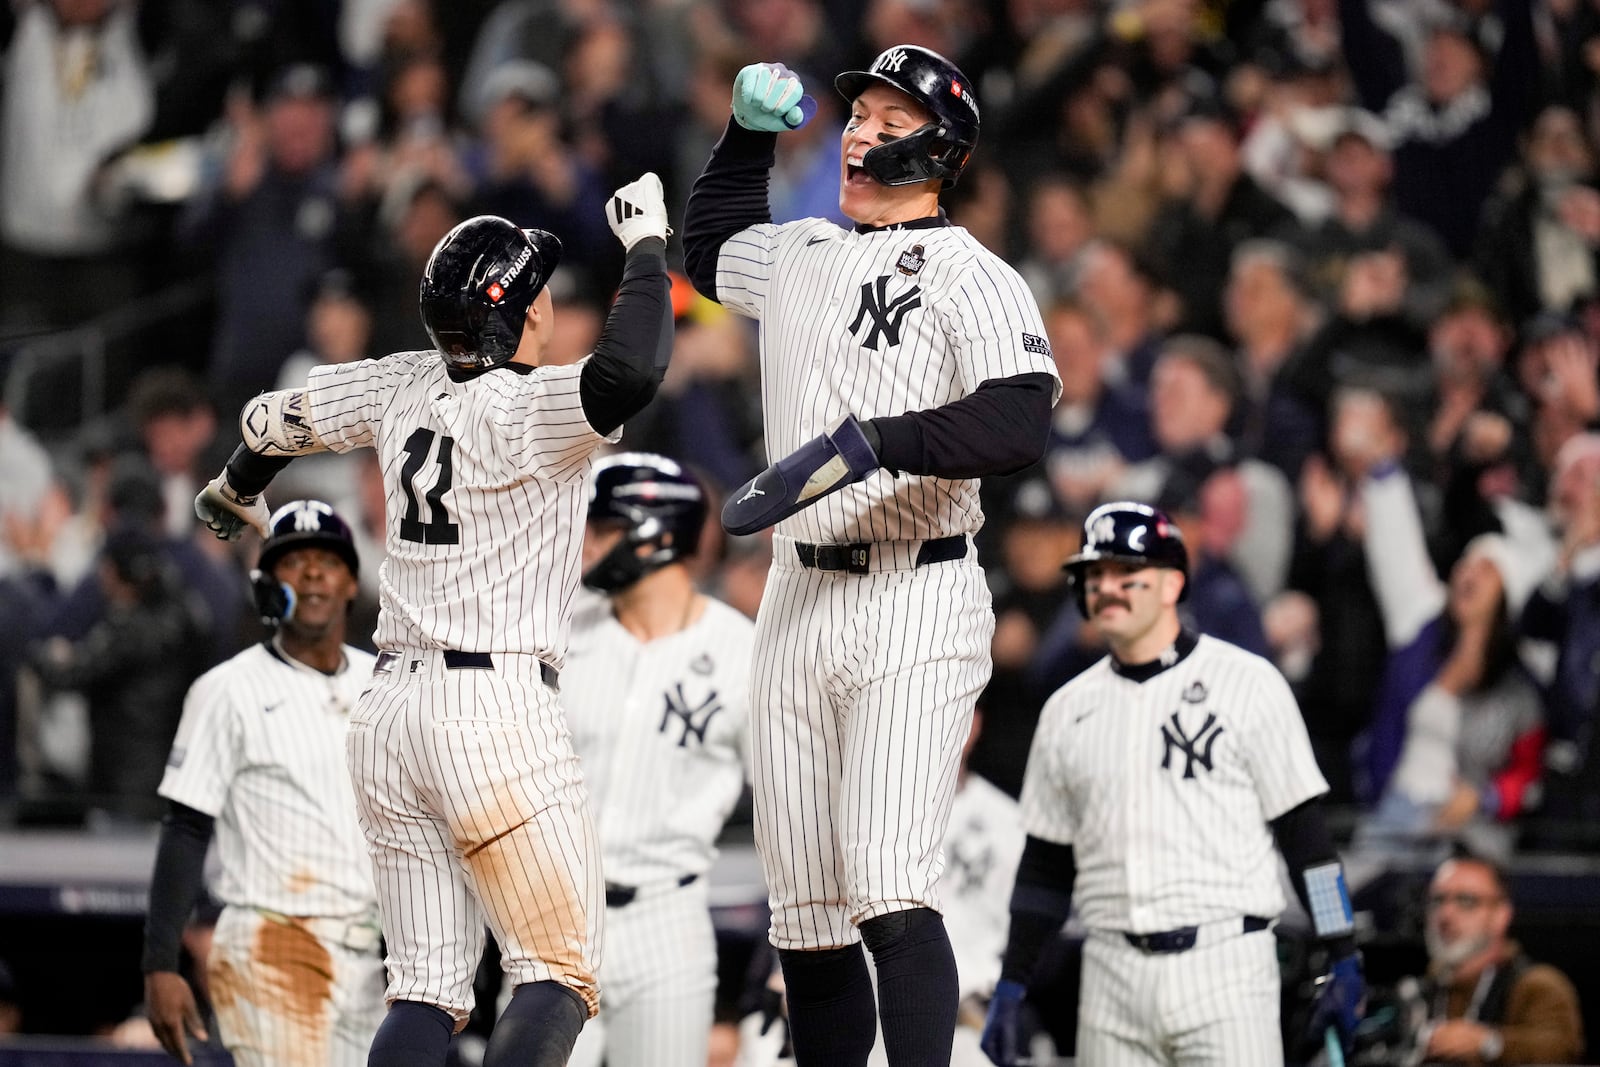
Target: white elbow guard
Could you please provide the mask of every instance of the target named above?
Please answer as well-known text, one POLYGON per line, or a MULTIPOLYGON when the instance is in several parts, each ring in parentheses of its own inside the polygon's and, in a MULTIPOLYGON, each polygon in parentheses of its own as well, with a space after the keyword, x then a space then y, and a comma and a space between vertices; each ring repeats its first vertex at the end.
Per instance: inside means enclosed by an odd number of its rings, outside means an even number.
POLYGON ((243 443, 250 451, 263 456, 291 457, 326 450, 311 427, 309 405, 304 389, 269 391, 258 395, 245 405, 240 420, 243 443))

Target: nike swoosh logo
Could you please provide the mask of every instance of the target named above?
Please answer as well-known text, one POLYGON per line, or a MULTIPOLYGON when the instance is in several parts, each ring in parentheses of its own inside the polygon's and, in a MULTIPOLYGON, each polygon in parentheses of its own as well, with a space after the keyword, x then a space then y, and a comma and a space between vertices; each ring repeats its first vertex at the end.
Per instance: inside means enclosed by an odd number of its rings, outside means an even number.
POLYGON ((1101 709, 1095 708, 1075 716, 1072 724, 1077 725, 1101 709))
POLYGON ((268 714, 272 712, 282 705, 282 701, 277 702, 263 707, 263 712, 268 714))
POLYGON ((828 241, 829 237, 825 235, 823 236, 816 236, 809 239, 806 243, 807 247, 820 243, 828 241))

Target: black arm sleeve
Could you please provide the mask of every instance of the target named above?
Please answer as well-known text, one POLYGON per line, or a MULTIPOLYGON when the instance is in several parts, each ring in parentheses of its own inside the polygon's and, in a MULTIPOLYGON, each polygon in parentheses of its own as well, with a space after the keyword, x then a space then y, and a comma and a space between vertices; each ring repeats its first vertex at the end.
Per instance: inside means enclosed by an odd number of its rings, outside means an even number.
POLYGON ((182 931, 202 891, 205 858, 213 834, 214 818, 176 802, 170 802, 169 812, 163 818, 151 883, 142 957, 142 972, 178 971, 182 931))
POLYGON ((730 117, 726 130, 712 152, 705 169, 694 182, 686 208, 683 235, 685 271, 697 290, 709 299, 716 300, 715 280, 721 246, 731 235, 751 226, 771 221, 768 193, 769 172, 774 163, 777 134, 746 130, 730 117))
POLYGON ((272 457, 262 456, 251 451, 241 443, 226 462, 227 481, 240 496, 253 497, 264 491, 276 475, 291 463, 293 457, 272 457))
POLYGON ((1054 389, 1052 376, 1041 371, 983 382, 972 394, 937 408, 869 420, 881 442, 878 454, 881 465, 894 472, 959 479, 1011 473, 1032 464, 1042 456, 1048 442, 1054 389))
POLYGON ((1010 904, 1010 921, 1007 945, 1003 956, 1001 978, 1026 985, 1043 949, 1058 933, 1070 914, 1072 888, 1077 874, 1072 846, 1054 843, 1029 835, 1020 861, 1010 904))
MULTIPOLYGON (((1303 874, 1309 868, 1340 861, 1323 817, 1321 798, 1311 798, 1270 822, 1274 838, 1288 868, 1296 895, 1309 918, 1311 914, 1311 905, 1303 874)), ((1349 934, 1326 939, 1330 950, 1338 957, 1355 951, 1355 941, 1349 934)))
POLYGON ((593 355, 580 374, 580 398, 586 418, 594 429, 606 436, 639 411, 653 398, 668 365, 675 333, 665 259, 665 242, 650 236, 637 242, 628 253, 620 287, 593 355))

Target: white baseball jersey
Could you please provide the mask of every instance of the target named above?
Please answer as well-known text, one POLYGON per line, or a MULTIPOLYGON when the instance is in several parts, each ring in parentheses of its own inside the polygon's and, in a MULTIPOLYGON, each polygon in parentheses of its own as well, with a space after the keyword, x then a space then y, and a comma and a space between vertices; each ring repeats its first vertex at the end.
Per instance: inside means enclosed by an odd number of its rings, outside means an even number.
POLYGON ((1077 871, 1072 900, 1090 935, 1084 945, 1077 1056, 1086 1067, 1178 1063, 1275 1067, 1282 1063, 1276 946, 1265 927, 1284 907, 1269 821, 1327 790, 1289 686, 1270 662, 1218 639, 1185 635, 1153 665, 1123 670, 1108 656, 1060 689, 1045 705, 1030 753, 1021 799, 1024 828, 1033 836, 1073 847, 1077 871), (1192 948, 1154 953, 1129 942, 1127 934, 1169 933, 1194 926, 1192 948))
POLYGON ((275 642, 251 647, 203 675, 191 686, 160 790, 161 795, 214 817, 220 870, 215 892, 226 905, 216 927, 207 967, 220 1036, 239 1066, 360 1067, 383 1015, 383 962, 379 953, 375 887, 344 754, 348 715, 371 676, 373 656, 344 647, 345 666, 329 676, 284 654, 275 642))
POLYGON ((374 640, 380 648, 443 648, 463 651, 531 653, 560 668, 581 559, 587 477, 595 448, 604 440, 586 420, 579 395, 580 374, 585 363, 530 369, 513 364, 457 383, 437 352, 412 352, 314 369, 306 387, 312 427, 320 442, 338 453, 365 446, 377 449, 386 487, 386 556, 380 571, 380 617, 374 640))
POLYGON ((162 796, 214 817, 221 870, 214 891, 221 902, 297 916, 349 917, 369 914, 375 906, 375 890, 344 754, 347 716, 372 675, 373 656, 346 646, 346 667, 329 676, 285 655, 270 643, 251 647, 202 675, 190 689, 159 792, 162 796))
MULTIPOLYGON (((910 907, 938 908, 939 854, 973 703, 989 677, 993 620, 985 578, 969 548, 965 557, 916 566, 922 541, 975 532, 982 524, 977 480, 895 475, 881 470, 778 523, 773 566, 757 622, 752 757, 757 837, 771 895, 773 944, 781 948, 836 947, 857 940, 856 923, 910 907), (874 542, 868 574, 807 571, 797 566, 794 542, 874 542)), ((716 288, 721 303, 760 322, 765 440, 769 458, 786 456, 848 413, 864 419, 936 408, 970 395, 986 382, 1034 372, 1057 377, 1037 305, 1019 274, 941 216, 859 233, 820 219, 750 226, 726 239, 719 249, 716 288)))
POLYGON ((432 1003, 464 1022, 474 1005, 472 983, 487 924, 496 937, 510 984, 556 980, 580 995, 593 1013, 599 1002, 593 969, 600 949, 603 889, 596 843, 581 774, 557 695, 546 683, 547 667, 561 666, 580 567, 589 469, 603 437, 587 422, 579 393, 585 364, 531 368, 512 364, 455 381, 437 352, 413 352, 315 369, 306 387, 310 425, 319 442, 335 451, 372 446, 378 455, 386 488, 386 557, 380 573, 379 659, 371 687, 352 713, 347 754, 372 858, 389 954, 388 998, 432 1003))
POLYGON ((1078 874, 1072 894, 1080 918, 1090 929, 1148 933, 1251 915, 1274 919, 1284 906, 1270 821, 1328 789, 1314 758, 1298 707, 1284 679, 1268 661, 1217 639, 1201 636, 1191 652, 1142 682, 1118 672, 1109 656, 1061 688, 1046 702, 1032 745, 1021 798, 1024 829, 1033 836, 1073 847, 1078 874))
POLYGON ((575 618, 562 688, 574 745, 582 761, 608 882, 638 887, 709 872, 716 855, 715 841, 745 782, 749 731, 749 674, 754 625, 744 615, 717 600, 706 598, 703 614, 682 632, 642 643, 616 620, 608 598, 586 596, 575 618))
MULTIPOLYGON (((962 228, 943 224, 902 226, 859 233, 820 219, 752 226, 732 236, 721 246, 716 283, 718 299, 728 308, 759 319, 766 452, 773 460, 789 454, 847 412, 863 419, 929 409, 968 396, 986 381, 1028 373, 1056 374, 1038 309, 1022 277, 962 228)), ((881 470, 778 523, 777 531, 807 543, 912 540, 975 532, 982 525, 978 481, 900 475, 881 470)))
POLYGON ((717 986, 717 945, 709 914, 705 878, 716 856, 715 842, 746 778, 749 725, 748 697, 753 624, 735 609, 708 597, 701 616, 680 632, 642 643, 616 620, 608 597, 584 596, 576 613, 563 683, 574 745, 581 759, 598 830, 607 884, 629 887, 637 896, 624 905, 608 907, 600 1013, 581 1033, 570 1062, 576 1067, 606 1063, 614 1067, 704 1067, 717 986))

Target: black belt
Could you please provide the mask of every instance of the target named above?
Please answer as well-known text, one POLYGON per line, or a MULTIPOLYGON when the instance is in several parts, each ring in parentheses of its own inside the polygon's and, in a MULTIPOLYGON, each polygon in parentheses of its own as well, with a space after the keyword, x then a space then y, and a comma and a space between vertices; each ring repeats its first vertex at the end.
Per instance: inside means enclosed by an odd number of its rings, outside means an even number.
MULTIPOLYGON (((613 908, 620 908, 625 907, 634 902, 640 891, 640 887, 628 886, 607 882, 605 886, 605 893, 606 905, 613 908)), ((691 874, 680 877, 675 884, 681 888, 694 883, 699 878, 699 874, 691 874)))
MULTIPOLYGON (((872 547, 870 542, 823 544, 796 542, 795 547, 801 566, 810 569, 863 574, 868 572, 872 547)), ((967 552, 967 539, 964 534, 923 541, 913 566, 918 567, 935 563, 963 559, 967 552)))
MULTIPOLYGON (((446 669, 459 669, 494 670, 495 666, 492 655, 488 653, 444 650, 442 656, 446 669)), ((385 673, 404 657, 402 652, 391 650, 380 651, 374 673, 385 673)), ((556 668, 540 660, 540 679, 551 690, 559 692, 559 672, 556 668)), ((413 670, 417 669, 417 665, 413 665, 413 670)))
MULTIPOLYGON (((1193 948, 1196 942, 1199 928, 1194 925, 1171 930, 1145 934, 1123 933, 1130 945, 1147 953, 1158 954, 1180 953, 1193 948)), ((1247 934, 1267 929, 1271 920, 1256 916, 1243 916, 1242 931, 1247 934)))

